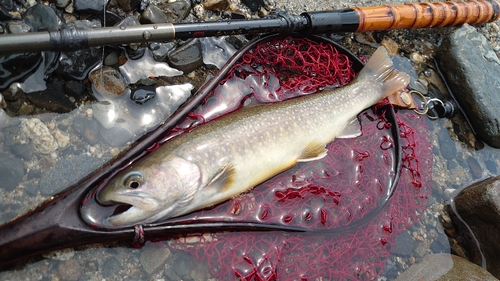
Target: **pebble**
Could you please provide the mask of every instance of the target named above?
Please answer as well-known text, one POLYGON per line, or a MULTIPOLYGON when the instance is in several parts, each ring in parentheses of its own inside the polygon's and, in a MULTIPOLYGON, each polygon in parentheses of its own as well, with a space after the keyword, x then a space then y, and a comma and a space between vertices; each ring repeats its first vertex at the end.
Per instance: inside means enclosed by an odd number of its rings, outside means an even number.
POLYGON ((434 254, 427 256, 420 262, 412 266, 395 279, 397 281, 416 280, 437 281, 460 280, 474 280, 495 281, 499 280, 484 269, 477 265, 468 261, 465 259, 454 255, 444 254, 434 254))
POLYGON ((264 5, 264 0, 241 0, 241 2, 249 8, 252 12, 256 12, 260 10, 264 5))
POLYGON ((100 128, 99 123, 80 116, 77 116, 74 120, 72 126, 73 129, 81 136, 91 145, 95 145, 99 140, 99 133, 98 133, 100 128))
POLYGON ((106 260, 103 264, 101 269, 101 273, 104 278, 110 278, 114 276, 118 276, 118 273, 123 267, 119 260, 115 257, 111 257, 106 259, 106 260))
POLYGON ((164 267, 168 260, 170 256, 170 251, 167 247, 163 247, 151 243, 148 243, 143 249, 142 247, 142 252, 139 258, 139 260, 144 270, 150 275, 154 273, 160 269, 160 268, 164 267))
POLYGON ((23 161, 19 158, 9 153, 1 152, 0 155, 0 177, 2 180, 0 187, 6 191, 13 191, 18 185, 21 181, 24 175, 24 166, 23 161))
POLYGON ((56 30, 60 27, 61 21, 57 15, 56 16, 55 10, 51 7, 46 5, 40 4, 36 4, 33 6, 29 7, 23 15, 23 20, 29 24, 30 24, 33 29, 33 31, 37 31, 41 29, 56 30))
POLYGON ((396 239, 396 241, 392 248, 392 253, 403 256, 407 256, 411 255, 412 252, 414 247, 414 242, 412 238, 412 235, 406 231, 401 232, 396 239))
POLYGON ((133 60, 129 59, 125 64, 119 67, 120 71, 122 74, 130 84, 134 84, 141 79, 146 79, 146 78, 163 76, 170 77, 178 76, 183 74, 183 72, 178 70, 171 67, 167 64, 162 62, 158 62, 154 60, 150 50, 148 48, 142 58, 137 60, 133 60))
POLYGON ((178 23, 180 22, 188 16, 191 10, 191 2, 187 0, 178 0, 174 2, 169 1, 157 4, 157 5, 164 13, 166 17, 166 22, 171 23, 178 23))
POLYGON ((18 156, 25 160, 28 160, 32 158, 33 154, 29 144, 25 143, 13 143, 10 147, 11 152, 16 156, 18 156))
POLYGON ((73 0, 73 3, 74 11, 81 13, 88 14, 102 15, 106 6, 108 1, 106 0, 101 0, 97 1, 91 0, 73 0))
POLYGON ((13 82, 22 82, 34 72, 40 65, 44 61, 40 53, 25 53, 23 54, 18 54, 7 56, 0 56, 0 64, 3 69, 4 73, 11 73, 10 76, 0 79, 0 91, 4 90, 9 88, 10 89, 2 93, 7 101, 11 101, 17 98, 16 93, 23 92, 19 86, 18 88, 18 83, 13 84, 13 82), (17 67, 20 65, 27 66, 25 67, 17 67), (10 88, 14 87, 14 89, 10 88))
POLYGON ((469 156, 466 160, 469 168, 469 170, 473 178, 474 179, 478 179, 482 177, 483 171, 483 170, 477 159, 474 158, 469 156))
POLYGON ((497 174, 498 166, 497 162, 490 160, 486 160, 485 163, 486 167, 488 170, 490 172, 495 175, 497 174))
POLYGON ((183 44, 179 46, 175 49, 169 53, 168 58, 171 65, 186 74, 194 70, 203 65, 203 59, 201 41, 195 38, 188 40, 183 44))
POLYGON ((102 53, 100 48, 89 48, 70 52, 62 52, 59 59, 59 66, 56 72, 64 77, 70 79, 78 80, 82 80, 87 77, 88 73, 94 68, 101 62, 101 57, 102 53))
POLYGON ((0 2, 0 20, 9 20, 14 17, 13 16, 10 12, 14 9, 14 2, 11 0, 3 0, 1 1, 0 2))
POLYGON ((104 67, 97 69, 93 71, 89 74, 89 80, 91 81, 94 88, 99 94, 106 98, 114 99, 120 96, 124 93, 127 88, 127 82, 120 72, 112 67, 104 66, 104 67))
POLYGON ((57 113, 66 113, 76 109, 76 105, 65 95, 61 87, 49 87, 47 90, 34 92, 30 93, 26 93, 26 96, 31 103, 38 108, 57 113))
POLYGON ((149 86, 150 87, 146 86, 140 88, 136 88, 131 91, 130 98, 132 100, 136 103, 141 105, 149 101, 155 97, 156 95, 155 87, 149 86))
POLYGON ((70 139, 68 134, 58 129, 54 129, 56 130, 53 130, 52 134, 57 142, 58 146, 63 149, 67 147, 69 145, 70 139))
POLYGON ((457 154, 457 151, 455 142, 449 137, 449 132, 445 129, 441 129, 438 134, 438 138, 439 146, 441 154, 444 158, 448 160, 452 160, 456 158, 457 154))
POLYGON ((125 11, 129 12, 134 10, 138 10, 141 4, 141 0, 117 0, 117 2, 125 11))
POLYGON ((7 28, 10 33, 14 34, 18 34, 25 33, 31 31, 32 27, 28 24, 23 21, 9 21, 7 25, 7 28))
POLYGON ((147 7, 142 13, 141 15, 140 22, 144 24, 163 23, 167 22, 167 17, 163 11, 158 7, 155 5, 151 4, 147 6, 147 7))
POLYGON ((22 120, 20 127, 20 131, 23 139, 27 138, 31 140, 31 144, 35 152, 43 154, 49 154, 56 151, 59 147, 57 142, 47 127, 40 119, 36 118, 31 118, 22 120))
POLYGON ((124 145, 128 142, 133 140, 135 136, 134 132, 132 132, 129 128, 125 127, 126 125, 124 126, 114 126, 108 129, 102 127, 99 131, 102 138, 110 145, 114 147, 118 147, 124 145))
POLYGON ((109 129, 113 127, 115 124, 117 117, 118 119, 119 112, 116 111, 115 107, 115 103, 110 102, 106 101, 101 101, 103 102, 97 102, 93 104, 92 105, 93 112, 93 116, 105 129, 109 129))
POLYGON ((88 91, 85 85, 82 83, 78 81, 70 80, 71 81, 67 81, 64 85, 64 92, 67 96, 72 97, 77 101, 83 101, 86 97, 88 91))
POLYGON ((229 9, 230 5, 231 4, 229 0, 208 0, 202 3, 203 7, 207 10, 214 11, 224 11, 229 9))
POLYGON ((118 61, 118 56, 116 52, 111 52, 110 54, 105 57, 104 61, 104 65, 109 66, 113 66, 118 64, 119 60, 118 61))

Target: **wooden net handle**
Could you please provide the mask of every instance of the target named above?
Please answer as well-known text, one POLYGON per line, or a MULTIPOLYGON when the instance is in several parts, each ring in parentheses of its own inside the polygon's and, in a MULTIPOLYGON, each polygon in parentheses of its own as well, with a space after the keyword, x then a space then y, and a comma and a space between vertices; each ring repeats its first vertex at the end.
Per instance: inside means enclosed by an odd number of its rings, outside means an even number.
POLYGON ((353 8, 359 16, 359 26, 356 32, 362 32, 378 30, 416 28, 444 27, 460 25, 465 23, 475 25, 489 22, 497 20, 499 16, 500 3, 496 0, 472 0, 467 2, 446 2, 424 3, 416 3, 394 6, 358 7, 353 8))

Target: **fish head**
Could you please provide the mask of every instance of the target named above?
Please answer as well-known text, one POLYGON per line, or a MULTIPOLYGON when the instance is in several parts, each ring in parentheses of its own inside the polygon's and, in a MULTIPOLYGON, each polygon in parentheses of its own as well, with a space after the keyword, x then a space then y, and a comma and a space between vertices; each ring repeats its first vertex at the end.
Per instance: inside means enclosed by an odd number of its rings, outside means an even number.
POLYGON ((161 219, 166 219, 178 215, 178 210, 183 209, 185 205, 189 204, 199 187, 201 178, 200 170, 196 164, 181 158, 174 158, 164 162, 146 166, 139 163, 124 170, 111 179, 97 194, 97 201, 103 205, 127 205, 131 207, 124 212, 115 214, 107 218, 104 223, 113 227, 123 227, 151 223, 161 219))

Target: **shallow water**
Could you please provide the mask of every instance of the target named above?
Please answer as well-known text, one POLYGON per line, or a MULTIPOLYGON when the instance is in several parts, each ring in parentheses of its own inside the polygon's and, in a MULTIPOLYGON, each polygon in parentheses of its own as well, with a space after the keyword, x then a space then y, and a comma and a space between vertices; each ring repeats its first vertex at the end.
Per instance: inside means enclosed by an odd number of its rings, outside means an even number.
MULTIPOLYGON (((128 243, 82 246, 46 255, 43 259, 21 264, 14 269, 1 272, 0 276, 6 280, 37 280, 41 278, 69 280, 122 280, 126 278, 137 279, 174 280, 179 279, 206 280, 213 277, 214 272, 224 270, 232 255, 220 253, 237 253, 241 260, 233 261, 239 275, 246 276, 257 270, 262 278, 273 278, 273 269, 278 264, 285 265, 282 270, 291 273, 291 266, 301 265, 295 273, 306 278, 310 267, 320 268, 326 265, 331 270, 331 264, 339 261, 325 260, 317 261, 311 253, 338 236, 328 236, 311 234, 307 236, 281 232, 269 234, 265 233, 244 232, 237 234, 223 233, 195 235, 155 243, 149 242, 141 249, 131 248, 128 243), (219 259, 209 258, 219 252, 219 259), (304 262, 293 263, 302 258, 304 262), (304 245, 303 240, 312 241, 304 245)), ((4 150, 12 150, 6 143, 33 144, 31 127, 36 128, 49 140, 40 144, 38 150, 27 154, 23 163, 27 170, 20 183, 13 191, 0 189, 2 201, 1 222, 5 223, 33 208, 57 193, 77 182, 116 156, 133 141, 156 125, 138 132, 133 125, 137 122, 131 112, 137 104, 116 107, 124 114, 121 119, 107 115, 110 128, 116 128, 109 138, 105 138, 107 130, 97 130, 101 137, 93 144, 92 137, 97 122, 105 128, 104 121, 96 121, 99 110, 93 105, 82 106, 73 112, 65 114, 46 114, 4 121, 24 124, 26 133, 14 126, 7 126, 2 131, 4 150), (113 138, 118 138, 121 142, 113 143, 113 138)), ((335 276, 350 276, 354 278, 369 279, 378 274, 383 278, 394 279, 400 272, 426 255, 439 252, 450 253, 450 247, 442 226, 442 206, 454 191, 486 177, 498 174, 499 150, 481 146, 460 114, 450 119, 440 119, 432 121, 422 116, 416 132, 422 131, 420 135, 432 145, 432 169, 426 169, 423 160, 421 170, 433 174, 422 175, 428 178, 432 176, 431 191, 427 198, 425 212, 415 211, 415 217, 420 221, 409 221, 398 237, 391 235, 392 229, 387 225, 376 223, 373 231, 390 242, 392 254, 388 257, 383 253, 364 260, 355 256, 356 262, 348 261, 348 267, 332 273, 335 276)), ((325 256, 340 257, 354 251, 359 251, 361 257, 367 250, 384 249, 385 243, 378 237, 373 241, 359 241, 364 239, 363 233, 357 232, 340 233, 342 239, 350 237, 364 246, 355 248, 345 244, 333 244, 324 252, 318 253, 316 258, 325 256)), ((260 80, 250 76, 243 85, 253 90, 260 89, 262 81, 271 88, 275 87, 273 76, 260 80)), ((230 107, 236 91, 222 87, 219 94, 228 98, 223 109, 230 107)), ((242 195, 241 208, 249 208, 250 201, 263 202, 255 199, 257 191, 242 195)), ((165 94, 157 89, 157 98, 145 103, 147 114, 156 109, 149 102, 158 100, 165 94)), ((271 91, 261 91, 263 101, 274 101, 271 91)), ((201 110, 205 118, 217 116, 217 111, 201 110)), ((118 104, 119 100, 107 100, 104 112, 115 112, 109 109, 110 104, 118 104)), ((319 208, 310 212, 316 220, 321 221, 321 212, 319 208)), ((262 219, 263 209, 257 209, 257 220, 262 219)), ((232 106, 237 108, 242 97, 238 96, 232 106)), ((190 92, 190 88, 182 85, 184 95, 190 92)), ((307 173, 307 169, 301 166, 298 174, 307 173)), ((234 206, 226 204, 229 211, 235 213, 234 206)), ((287 220, 282 213, 274 217, 287 220)), ((157 124, 165 117, 157 117, 157 124)), ((236 274, 230 270, 226 274, 236 274)), ((183 99, 177 99, 179 105, 183 99)))

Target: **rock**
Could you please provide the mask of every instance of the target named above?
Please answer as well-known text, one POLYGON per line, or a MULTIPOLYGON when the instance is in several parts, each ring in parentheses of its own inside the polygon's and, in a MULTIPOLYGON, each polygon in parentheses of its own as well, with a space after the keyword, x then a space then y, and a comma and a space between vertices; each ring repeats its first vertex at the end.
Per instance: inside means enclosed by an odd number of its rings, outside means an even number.
POLYGON ((414 247, 414 242, 412 238, 412 235, 406 231, 405 231, 400 234, 399 234, 393 247, 392 248, 392 253, 398 255, 407 256, 411 255, 414 247))
POLYGON ((466 24, 460 28, 453 32, 443 43, 441 50, 437 54, 437 61, 443 71, 446 80, 458 102, 461 104, 463 109, 475 131, 482 140, 489 145, 496 148, 500 148, 500 110, 500 98, 497 96, 500 91, 500 83, 498 83, 498 77, 500 77, 500 60, 496 55, 485 37, 474 28, 466 24))
POLYGON ((1 21, 10 20, 13 16, 9 13, 14 10, 14 2, 11 0, 1 0, 0 3, 0 19, 1 21))
POLYGON ((159 247, 155 244, 149 242, 142 250, 141 256, 140 256, 139 260, 144 270, 150 275, 165 265, 167 261, 170 256, 170 250, 165 247, 159 247))
POLYGON ((82 276, 83 270, 80 264, 77 259, 70 259, 68 260, 59 262, 58 267, 58 274, 61 278, 62 280, 75 281, 79 279, 82 276))
POLYGON ((67 113, 72 111, 72 110, 76 109, 76 105, 65 95, 62 87, 56 86, 54 87, 50 87, 43 91, 39 91, 30 93, 26 93, 26 96, 31 103, 38 108, 57 113, 67 113))
POLYGON ((167 22, 167 17, 161 9, 155 5, 151 4, 146 8, 141 15, 141 17, 140 22, 144 24, 160 23, 164 23, 167 22))
POLYGON ((141 105, 149 101, 155 97, 156 95, 155 87, 149 86, 144 86, 146 87, 136 88, 131 91, 130 98, 132 100, 136 103, 141 105))
POLYGON ((208 0, 202 3, 203 7, 207 10, 214 11, 224 11, 229 9, 230 5, 231 4, 229 0, 208 0))
POLYGON ((101 52, 100 48, 85 48, 85 49, 69 52, 62 52, 59 61, 59 66, 56 72, 66 78, 77 80, 82 80, 87 77, 88 73, 101 62, 101 52))
POLYGON ((189 13, 191 9, 191 5, 190 1, 184 0, 177 0, 179 1, 171 2, 163 2, 158 4, 157 6, 163 11, 166 16, 166 22, 171 23, 178 23, 185 19, 189 13))
POLYGON ((187 41, 182 45, 173 50, 168 56, 170 64, 175 68, 181 70, 185 74, 190 72, 203 65, 203 61, 202 50, 201 42, 195 38, 187 41))
POLYGON ((471 280, 494 281, 499 280, 479 266, 470 262, 463 258, 454 255, 444 254, 432 254, 434 255, 429 255, 423 258, 421 262, 413 265, 394 280, 399 281, 414 280, 437 281, 462 280, 471 280))
POLYGON ((88 92, 86 86, 82 83, 78 81, 70 80, 65 83, 64 88, 64 93, 68 96, 73 97, 76 101, 80 101, 84 100, 85 96, 88 92))
POLYGON ((98 142, 99 138, 99 134, 98 134, 100 127, 98 122, 94 120, 89 120, 83 117, 79 116, 74 119, 72 126, 75 131, 87 141, 90 145, 94 145, 98 142))
POLYGON ((58 29, 61 22, 59 18, 56 14, 54 9, 49 6, 41 4, 36 4, 27 9, 23 16, 24 21, 31 25, 33 31, 37 31, 41 29, 56 30, 58 29))
POLYGON ((76 12, 88 14, 102 15, 105 7, 106 7, 108 1, 106 0, 74 0, 73 5, 76 12))
POLYGON ((161 62, 161 61, 165 61, 170 51, 174 49, 176 47, 176 43, 172 42, 161 43, 159 42, 152 42, 149 44, 149 48, 153 55, 154 60, 161 62))
POLYGON ((104 65, 109 66, 117 65, 119 61, 118 60, 118 56, 116 52, 111 52, 110 54, 105 57, 104 61, 104 65))
POLYGON ((15 34, 19 34, 29 32, 31 31, 32 27, 28 24, 23 21, 9 21, 7 25, 7 28, 10 33, 15 34))
POLYGON ((104 97, 107 98, 113 99, 120 96, 124 93, 127 88, 127 82, 120 72, 111 67, 105 66, 104 67, 97 69, 93 71, 89 74, 89 79, 92 83, 95 90, 104 97))
POLYGON ((455 147, 455 142, 451 139, 447 130, 445 129, 441 129, 438 134, 438 138, 439 146, 441 154, 444 158, 448 160, 452 160, 456 158, 457 152, 456 145, 455 147))
POLYGON ((65 190, 72 185, 76 183, 98 168, 104 163, 105 159, 89 156, 85 154, 79 155, 62 159, 52 168, 41 175, 40 184, 40 191, 42 195, 51 196, 65 190))
POLYGON ((59 147, 57 141, 52 135, 47 127, 40 119, 36 118, 30 118, 22 121, 20 127, 20 131, 23 138, 28 138, 31 140, 31 144, 35 152, 43 154, 49 154, 56 151, 59 147))
POLYGON ((100 133, 102 138, 109 144, 114 147, 118 147, 123 145, 130 141, 132 141, 135 135, 128 127, 132 125, 128 124, 124 124, 123 126, 119 125, 112 127, 108 129, 104 128, 104 127, 100 129, 100 133))
POLYGON ((447 208, 453 221, 457 227, 459 234, 465 239, 464 243, 466 248, 469 259, 476 264, 481 265, 482 261, 481 253, 478 248, 477 242, 485 258, 487 268, 495 277, 500 278, 500 245, 498 242, 498 233, 500 233, 500 177, 494 177, 471 185, 462 190, 453 198, 452 205, 448 205, 447 208), (469 228, 473 233, 474 237, 470 234, 469 228))
POLYGON ((158 62, 154 60, 150 50, 148 48, 144 54, 143 58, 136 60, 129 60, 123 65, 119 67, 120 71, 127 81, 131 84, 137 83, 140 79, 146 79, 152 77, 157 77, 164 76, 169 77, 178 76, 183 74, 183 72, 178 70, 171 67, 167 63, 158 62))
POLYGON ((25 160, 30 160, 33 154, 31 149, 30 148, 29 144, 25 143, 13 143, 10 147, 11 152, 16 156, 18 156, 25 160))
POLYGON ((111 278, 117 276, 119 276, 118 273, 123 267, 119 260, 115 257, 111 257, 107 259, 106 260, 102 266, 101 273, 104 278, 111 278))
POLYGON ((141 4, 141 0, 117 0, 118 4, 126 11, 128 12, 138 10, 141 4))
POLYGON ((498 165, 495 161, 489 160, 487 160, 485 161, 486 167, 488 170, 490 172, 495 175, 496 174, 497 174, 498 165))
POLYGON ((13 191, 17 186, 22 179, 24 175, 24 165, 21 159, 16 157, 9 153, 2 152, 0 155, 0 174, 1 182, 0 187, 6 191, 13 191))
POLYGON ((483 171, 483 170, 477 159, 474 158, 469 156, 466 161, 467 161, 468 166, 473 178, 474 179, 478 179, 482 177, 483 171))
POLYGON ((4 97, 9 101, 12 101, 15 97, 20 92, 21 88, 12 89, 8 87, 14 82, 22 82, 34 72, 40 65, 43 61, 43 58, 40 53, 25 53, 23 54, 17 54, 4 56, 0 56, 0 68, 3 70, 0 73, 0 91, 4 90, 8 88, 10 89, 3 93, 4 97))
POLYGON ((264 0, 242 0, 241 2, 249 8, 252 12, 256 12, 259 11, 264 4, 264 0))

